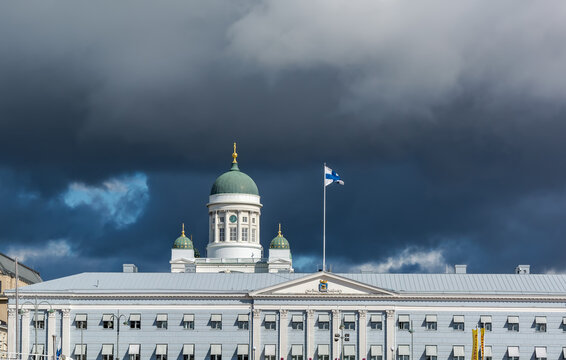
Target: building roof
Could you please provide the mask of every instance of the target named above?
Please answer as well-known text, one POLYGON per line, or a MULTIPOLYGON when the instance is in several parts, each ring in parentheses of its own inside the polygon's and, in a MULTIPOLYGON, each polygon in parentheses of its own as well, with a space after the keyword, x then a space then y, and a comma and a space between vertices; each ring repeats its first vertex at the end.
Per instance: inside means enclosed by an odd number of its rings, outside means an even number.
MULTIPOLYGON (((28 292, 109 293, 137 293, 141 292, 156 293, 166 292, 191 293, 245 293, 312 276, 314 274, 296 273, 83 273, 27 286, 19 291, 23 294, 28 292)), ((397 293, 424 294, 499 294, 519 295, 523 294, 538 295, 566 295, 566 275, 542 274, 519 275, 515 274, 332 274, 348 279, 397 293)))
MULTIPOLYGON (((32 269, 21 263, 18 263, 18 275, 20 279, 24 282, 28 284, 33 284, 37 283, 42 282, 39 272, 32 269)), ((0 272, 4 274, 10 275, 15 277, 15 260, 8 256, 0 252, 0 272)))

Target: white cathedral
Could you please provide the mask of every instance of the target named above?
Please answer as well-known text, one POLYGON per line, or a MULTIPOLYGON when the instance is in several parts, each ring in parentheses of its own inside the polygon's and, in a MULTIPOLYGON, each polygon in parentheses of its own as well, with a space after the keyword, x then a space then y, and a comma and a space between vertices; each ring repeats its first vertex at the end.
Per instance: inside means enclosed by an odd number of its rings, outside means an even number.
POLYGON ((171 253, 171 272, 195 272, 199 273, 212 272, 275 273, 280 272, 293 272, 291 255, 289 243, 282 235, 280 225, 278 234, 270 243, 268 259, 263 258, 263 248, 260 242, 260 219, 262 206, 258 189, 253 179, 239 169, 237 161, 236 143, 234 143, 233 159, 231 169, 218 177, 213 184, 207 205, 209 212, 209 237, 207 249, 207 257, 200 258, 195 250, 192 240, 185 236, 184 226, 180 237, 175 240, 171 253))

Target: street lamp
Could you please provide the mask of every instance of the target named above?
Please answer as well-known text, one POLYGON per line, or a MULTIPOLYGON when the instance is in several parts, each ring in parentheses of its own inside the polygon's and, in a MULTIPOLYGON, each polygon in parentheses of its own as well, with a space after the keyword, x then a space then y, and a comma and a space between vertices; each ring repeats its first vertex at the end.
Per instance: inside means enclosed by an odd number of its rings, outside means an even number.
POLYGON ((50 309, 49 308, 48 313, 53 313, 54 311, 51 304, 47 301, 43 300, 39 302, 38 301, 37 295, 36 294, 34 303, 27 301, 21 304, 20 307, 21 307, 18 313, 23 314, 24 310, 22 309, 24 305, 28 304, 34 306, 34 331, 35 335, 34 346, 35 356, 38 352, 37 339, 38 316, 38 308, 40 304, 44 304, 49 305, 50 309))
MULTIPOLYGON (((125 320, 127 317, 125 316, 127 315, 121 314, 118 312, 118 314, 111 314, 112 318, 114 319, 117 325, 117 338, 116 343, 115 359, 113 360, 118 360, 119 350, 119 342, 120 324, 120 320, 123 316, 125 320)), ((128 324, 127 321, 123 321, 125 322, 122 324, 126 325, 128 324)))

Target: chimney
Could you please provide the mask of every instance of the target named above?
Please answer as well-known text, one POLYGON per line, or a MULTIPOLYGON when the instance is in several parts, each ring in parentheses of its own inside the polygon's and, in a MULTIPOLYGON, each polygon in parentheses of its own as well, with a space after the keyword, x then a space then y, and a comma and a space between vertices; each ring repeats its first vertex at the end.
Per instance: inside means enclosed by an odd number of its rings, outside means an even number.
POLYGON ((455 273, 458 274, 466 274, 467 272, 467 265, 456 265, 454 266, 455 270, 455 273))
POLYGON ((123 272, 126 273, 137 273, 138 271, 138 269, 136 265, 134 264, 123 264, 123 272))
POLYGON ((515 269, 515 273, 518 274, 530 274, 530 265, 518 265, 515 269))

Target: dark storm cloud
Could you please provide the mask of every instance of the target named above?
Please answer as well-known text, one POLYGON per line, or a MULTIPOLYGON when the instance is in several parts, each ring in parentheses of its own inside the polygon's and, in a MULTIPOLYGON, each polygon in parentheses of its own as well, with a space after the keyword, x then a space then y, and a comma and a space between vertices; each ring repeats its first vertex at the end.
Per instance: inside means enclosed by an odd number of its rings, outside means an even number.
POLYGON ((212 180, 229 166, 232 140, 238 140, 242 167, 259 185, 263 201, 262 242, 266 248, 280 220, 292 245, 295 262, 312 271, 321 248, 321 162, 327 161, 346 178, 346 186, 329 190, 329 256, 337 267, 348 268, 353 263, 383 264, 378 270, 439 270, 444 263, 465 262, 475 271, 508 271, 519 262, 532 263, 538 271, 564 270, 552 254, 562 249, 565 179, 565 67, 566 6, 562 2, 482 1, 464 4, 441 0, 416 3, 408 1, 291 1, 284 1, 78 3, 62 1, 0 4, 0 159, 3 209, 0 236, 3 247, 64 249, 66 262, 74 256, 85 260, 71 269, 49 267, 46 261, 36 263, 50 276, 100 267, 116 269, 121 262, 137 262, 145 270, 166 270, 168 251, 181 221, 187 222, 203 254, 207 236, 206 199, 212 180), (105 206, 85 204, 72 208, 62 200, 72 185, 101 190, 110 181, 126 181, 135 173, 147 176, 147 191, 124 198, 124 209, 140 208, 133 222, 119 228, 109 221, 105 206))

